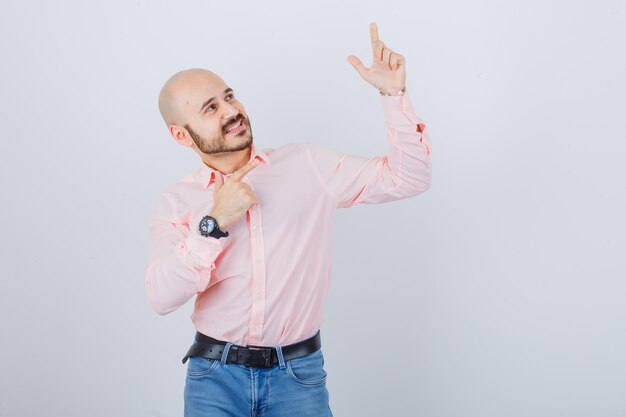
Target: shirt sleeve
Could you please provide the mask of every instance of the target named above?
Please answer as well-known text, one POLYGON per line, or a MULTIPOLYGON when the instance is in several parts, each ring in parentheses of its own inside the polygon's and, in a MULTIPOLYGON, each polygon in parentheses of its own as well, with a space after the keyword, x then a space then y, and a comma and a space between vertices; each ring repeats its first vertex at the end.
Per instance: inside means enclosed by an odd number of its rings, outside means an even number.
POLYGON ((208 238, 201 235, 197 226, 202 218, 191 218, 188 225, 179 220, 171 197, 166 191, 160 197, 149 223, 150 255, 145 279, 148 301, 156 312, 162 315, 166 314, 180 307, 196 294, 205 290, 209 284, 211 273, 215 268, 215 261, 223 248, 223 239, 208 238))
POLYGON ((337 152, 317 144, 307 143, 306 149, 309 160, 316 175, 327 192, 336 203, 336 207, 346 208, 358 203, 379 203, 411 197, 426 191, 430 187, 431 179, 430 139, 424 122, 415 113, 407 91, 403 96, 381 96, 385 120, 385 126, 388 148, 387 156, 364 157, 337 152))

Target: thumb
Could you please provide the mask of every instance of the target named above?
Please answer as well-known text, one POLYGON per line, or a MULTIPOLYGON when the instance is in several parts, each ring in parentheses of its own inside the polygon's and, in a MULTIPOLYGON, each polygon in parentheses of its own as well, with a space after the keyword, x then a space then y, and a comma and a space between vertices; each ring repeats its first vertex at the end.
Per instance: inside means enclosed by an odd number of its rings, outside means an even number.
POLYGON ((363 64, 359 58, 353 55, 350 55, 347 59, 350 64, 355 68, 360 75, 361 77, 365 79, 366 74, 368 70, 363 64))

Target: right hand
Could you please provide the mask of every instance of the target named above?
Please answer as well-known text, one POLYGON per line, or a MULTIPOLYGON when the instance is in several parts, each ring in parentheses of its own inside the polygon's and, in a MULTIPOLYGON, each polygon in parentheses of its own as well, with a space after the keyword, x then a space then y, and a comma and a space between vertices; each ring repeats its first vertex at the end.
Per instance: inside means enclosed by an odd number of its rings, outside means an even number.
POLYGON ((259 160, 253 159, 236 171, 225 181, 219 173, 216 173, 214 188, 214 203, 210 215, 216 219, 220 229, 226 231, 229 226, 239 220, 247 211, 249 207, 257 203, 256 196, 249 185, 241 181, 245 175, 249 173, 254 168, 259 165, 259 160))
POLYGON ((394 94, 405 87, 406 75, 406 60, 403 56, 391 50, 384 42, 379 39, 378 28, 375 22, 370 23, 370 37, 373 55, 373 65, 369 68, 365 67, 359 58, 353 55, 348 56, 349 63, 355 68, 362 78, 380 91, 394 94))

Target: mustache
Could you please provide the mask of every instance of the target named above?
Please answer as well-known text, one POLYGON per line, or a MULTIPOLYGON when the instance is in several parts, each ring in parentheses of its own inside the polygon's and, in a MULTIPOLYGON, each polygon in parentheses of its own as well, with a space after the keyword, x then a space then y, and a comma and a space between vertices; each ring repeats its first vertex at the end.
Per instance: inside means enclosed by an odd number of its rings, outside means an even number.
POLYGON ((240 120, 245 123, 245 119, 243 115, 238 115, 230 120, 224 124, 223 129, 225 130, 226 128, 234 123, 238 122, 240 120))

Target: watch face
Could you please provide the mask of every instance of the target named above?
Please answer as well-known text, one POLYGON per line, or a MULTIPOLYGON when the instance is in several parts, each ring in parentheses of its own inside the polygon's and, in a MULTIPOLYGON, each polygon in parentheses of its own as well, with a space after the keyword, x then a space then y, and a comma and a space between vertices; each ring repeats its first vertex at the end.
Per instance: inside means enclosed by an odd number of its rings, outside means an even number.
POLYGON ((200 225, 200 229, 203 235, 207 235, 212 232, 215 226, 215 223, 213 219, 206 217, 204 218, 203 218, 201 223, 200 225))

